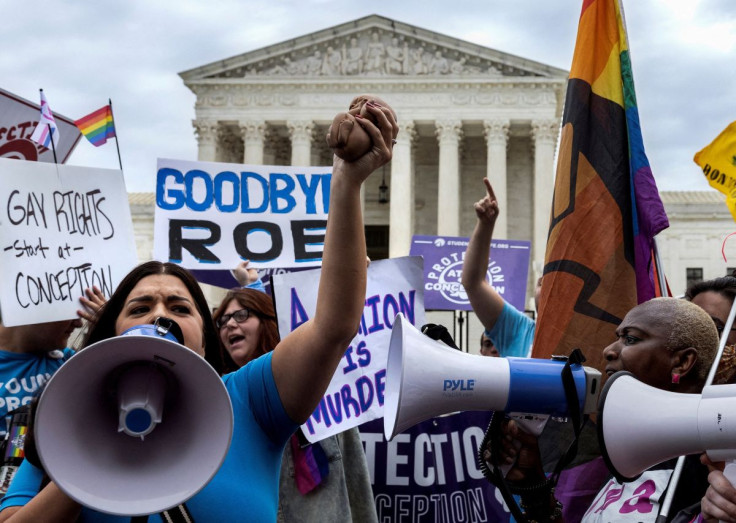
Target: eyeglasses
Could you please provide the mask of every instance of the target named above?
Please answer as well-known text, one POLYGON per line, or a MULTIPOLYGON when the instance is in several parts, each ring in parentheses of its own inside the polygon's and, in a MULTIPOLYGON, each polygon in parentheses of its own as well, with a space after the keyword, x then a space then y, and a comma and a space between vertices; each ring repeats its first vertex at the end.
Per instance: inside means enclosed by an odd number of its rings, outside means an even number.
POLYGON ((234 313, 229 314, 224 314, 217 319, 216 323, 216 327, 220 329, 228 323, 232 317, 237 323, 241 323, 245 321, 250 317, 251 313, 250 309, 244 308, 233 312, 234 313))

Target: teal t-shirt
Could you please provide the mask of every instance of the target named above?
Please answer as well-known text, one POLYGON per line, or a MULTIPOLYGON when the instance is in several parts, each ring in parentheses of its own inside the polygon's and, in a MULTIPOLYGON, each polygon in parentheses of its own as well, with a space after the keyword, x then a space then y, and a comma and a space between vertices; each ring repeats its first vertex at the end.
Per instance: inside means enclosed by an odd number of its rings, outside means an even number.
POLYGON ((497 320, 493 328, 485 331, 485 335, 491 339, 502 357, 528 357, 530 354, 535 332, 535 322, 525 314, 521 312, 507 302, 505 302, 502 311, 497 320))
MULTIPOLYGON (((276 521, 278 500, 278 486, 281 458, 285 444, 298 426, 287 416, 277 391, 271 366, 272 353, 268 353, 249 363, 237 371, 222 377, 233 405, 234 429, 231 445, 223 464, 211 481, 197 494, 185 503, 197 523, 232 521, 276 521)), ((43 477, 43 472, 27 462, 23 462, 0 505, 0 510, 8 507, 25 505, 37 494, 43 477)), ((130 522, 130 517, 112 516, 83 508, 80 522, 130 522)), ((154 515, 148 521, 162 521, 159 515, 154 515)))
POLYGON ((6 425, 4 419, 7 413, 29 403, 44 383, 48 381, 55 371, 75 352, 71 348, 62 350, 55 350, 40 354, 18 353, 0 350, 0 441, 5 437, 6 425))

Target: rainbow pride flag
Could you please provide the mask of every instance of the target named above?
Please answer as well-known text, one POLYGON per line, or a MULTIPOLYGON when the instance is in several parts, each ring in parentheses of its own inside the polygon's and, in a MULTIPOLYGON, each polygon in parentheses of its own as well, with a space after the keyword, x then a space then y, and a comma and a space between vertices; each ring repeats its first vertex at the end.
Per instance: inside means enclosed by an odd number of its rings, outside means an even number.
POLYGON ((533 349, 533 358, 547 358, 554 354, 568 355, 575 347, 583 350, 588 365, 604 370, 602 350, 615 339, 614 330, 632 307, 655 296, 654 267, 652 257, 653 237, 669 225, 644 149, 638 113, 625 23, 620 0, 584 0, 567 90, 541 293, 540 308, 533 349))
POLYGON ((108 139, 116 136, 112 112, 110 105, 107 105, 74 122, 81 132, 93 145, 97 147, 106 143, 108 139))

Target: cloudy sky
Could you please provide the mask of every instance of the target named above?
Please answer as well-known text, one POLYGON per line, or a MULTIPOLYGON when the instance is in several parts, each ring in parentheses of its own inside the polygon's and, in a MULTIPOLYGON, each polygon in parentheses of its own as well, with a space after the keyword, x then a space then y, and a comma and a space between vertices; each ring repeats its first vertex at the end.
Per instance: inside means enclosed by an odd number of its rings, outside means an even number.
MULTIPOLYGON (((0 0, 6 14, 0 24, 0 87, 38 103, 38 89, 43 87, 53 111, 78 119, 112 99, 128 191, 153 191, 157 157, 196 160, 197 148, 191 124, 195 98, 178 76, 179 72, 376 13, 385 17, 569 70, 582 0, 456 0, 452 2, 433 0, 381 0, 370 2, 319 0, 175 0, 99 0, 95 2, 60 0, 22 2, 0 0)), ((736 117, 736 3, 732 0, 624 0, 644 141, 660 190, 710 190, 692 159, 694 153, 706 145, 736 117)), ((83 139, 70 158, 70 164, 117 168, 117 157, 113 144, 96 149, 83 139)))

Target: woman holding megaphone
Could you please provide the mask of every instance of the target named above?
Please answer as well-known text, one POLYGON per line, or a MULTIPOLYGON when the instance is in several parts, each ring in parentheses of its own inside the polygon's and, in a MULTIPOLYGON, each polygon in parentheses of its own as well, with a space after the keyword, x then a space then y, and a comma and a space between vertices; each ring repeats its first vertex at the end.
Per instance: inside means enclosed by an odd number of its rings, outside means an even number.
MULTIPOLYGON (((657 298, 634 307, 626 316, 616 331, 616 340, 604 350, 608 377, 620 371, 627 371, 646 385, 670 392, 697 394, 702 390, 718 347, 717 332, 709 315, 699 307, 687 301, 673 298, 657 298)), ((531 521, 563 521, 561 504, 555 499, 553 486, 543 472, 537 439, 521 431, 514 421, 504 422, 498 446, 484 449, 485 460, 511 466, 506 476, 507 484, 521 495, 521 507, 531 521)), ((582 518, 582 522, 635 521, 656 521, 674 465, 673 460, 653 467, 631 482, 622 483, 613 477, 606 482, 582 518)), ((707 471, 698 461, 698 456, 693 456, 685 462, 685 469, 678 484, 670 515, 700 500, 707 487, 707 471)), ((638 430, 645 435, 647 428, 642 426, 632 426, 628 429, 633 439, 638 430)), ((637 404, 630 404, 631 413, 636 412, 637 404)), ((647 403, 646 396, 636 400, 647 403)), ((626 419, 617 419, 617 423, 626 423, 626 419)))
MULTIPOLYGON (((342 356, 356 332, 364 306, 366 278, 366 252, 360 193, 361 184, 374 171, 391 160, 393 143, 399 131, 395 116, 390 108, 368 99, 366 110, 371 118, 356 116, 356 122, 370 137, 372 144, 367 153, 351 162, 334 157, 328 219, 323 250, 322 271, 315 316, 277 344, 273 351, 224 376, 223 380, 233 406, 234 428, 232 441, 222 466, 207 485, 185 503, 191 517, 196 523, 232 521, 276 521, 279 469, 283 449, 290 436, 313 412, 323 395, 342 356)), ((170 263, 149 262, 134 269, 122 282, 100 313, 86 340, 87 344, 119 335, 132 326, 149 324, 159 317, 172 318, 181 328, 185 346, 208 360, 218 371, 222 361, 214 325, 201 290, 187 272, 170 263)), ((130 517, 114 517, 80 506, 53 482, 43 487, 43 472, 24 462, 0 507, 0 521, 130 521, 130 517)), ((163 521, 158 514, 142 520, 163 521)))

